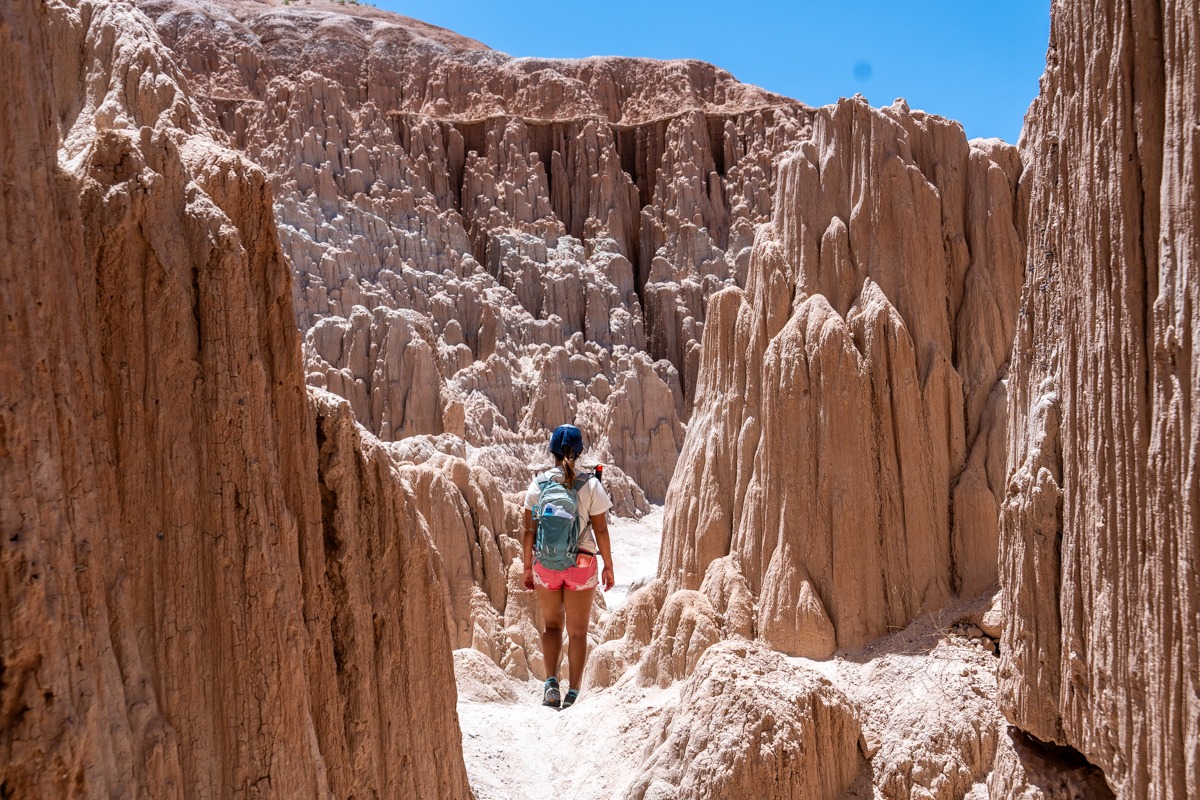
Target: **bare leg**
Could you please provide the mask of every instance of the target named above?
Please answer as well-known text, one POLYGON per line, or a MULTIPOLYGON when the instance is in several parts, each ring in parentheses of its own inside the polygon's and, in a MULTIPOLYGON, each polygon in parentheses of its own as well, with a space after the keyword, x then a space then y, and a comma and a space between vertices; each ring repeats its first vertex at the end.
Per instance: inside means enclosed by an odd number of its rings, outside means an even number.
POLYGON ((566 614, 566 625, 569 637, 569 673, 570 689, 580 690, 587 654, 587 636, 594 593, 594 588, 583 591, 563 591, 566 614))
POLYGON ((543 655, 546 667, 546 677, 557 677, 562 648, 562 635, 564 624, 563 594, 570 594, 562 588, 552 591, 539 586, 536 590, 544 621, 544 628, 541 638, 543 655))

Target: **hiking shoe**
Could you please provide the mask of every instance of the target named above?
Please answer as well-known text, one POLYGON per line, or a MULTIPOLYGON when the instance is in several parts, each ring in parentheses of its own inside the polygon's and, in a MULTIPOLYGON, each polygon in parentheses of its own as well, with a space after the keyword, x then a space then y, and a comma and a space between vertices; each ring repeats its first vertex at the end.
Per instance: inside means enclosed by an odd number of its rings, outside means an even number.
POLYGON ((579 694, 579 690, 575 689, 569 689, 565 697, 562 701, 561 708, 566 709, 575 703, 579 694))
POLYGON ((543 706, 560 707, 561 696, 558 682, 556 678, 552 677, 545 680, 543 692, 543 706))

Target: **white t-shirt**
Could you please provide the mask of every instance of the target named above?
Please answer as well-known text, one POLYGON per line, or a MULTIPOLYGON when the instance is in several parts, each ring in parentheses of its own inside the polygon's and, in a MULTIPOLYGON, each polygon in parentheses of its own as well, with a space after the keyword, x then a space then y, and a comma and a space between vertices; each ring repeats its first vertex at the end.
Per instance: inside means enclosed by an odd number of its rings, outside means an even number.
MULTIPOLYGON (((580 535, 579 545, 581 549, 594 553, 598 553, 598 546, 590 522, 590 517, 603 514, 612 508, 612 502, 600 481, 593 476, 578 490, 578 511, 582 519, 582 531, 580 535)), ((537 474, 532 480, 527 490, 525 498, 525 508, 531 510, 537 505, 540 495, 538 481, 547 475, 561 479, 564 473, 560 467, 555 467, 548 471, 537 474)))

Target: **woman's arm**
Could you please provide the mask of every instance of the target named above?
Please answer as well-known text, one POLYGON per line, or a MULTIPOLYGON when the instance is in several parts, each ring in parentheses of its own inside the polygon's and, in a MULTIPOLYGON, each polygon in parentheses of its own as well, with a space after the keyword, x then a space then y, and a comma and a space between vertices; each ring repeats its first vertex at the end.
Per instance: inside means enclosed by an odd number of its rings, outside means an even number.
POLYGON ((615 585, 615 580, 609 533, 607 526, 606 514, 602 514, 591 516, 590 519, 599 549, 604 562, 604 567, 602 573, 602 581, 606 592, 615 585))
POLYGON ((523 581, 525 588, 531 590, 535 588, 533 573, 533 549, 535 537, 532 511, 527 508, 524 512, 523 535, 522 539, 523 547, 524 570, 523 581))

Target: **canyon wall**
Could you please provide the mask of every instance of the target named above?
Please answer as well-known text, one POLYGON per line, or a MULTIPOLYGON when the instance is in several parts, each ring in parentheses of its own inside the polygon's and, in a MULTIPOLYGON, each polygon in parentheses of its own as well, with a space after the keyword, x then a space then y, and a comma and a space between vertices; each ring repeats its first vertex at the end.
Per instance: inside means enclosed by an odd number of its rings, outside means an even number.
MULTIPOLYGON (((777 157, 808 135, 811 109, 745 84, 707 63, 604 58, 563 61, 511 57, 432 26, 362 6, 315 2, 286 8, 248 3, 145 0, 139 4, 178 55, 200 107, 236 146, 271 174, 281 241, 294 269, 296 322, 305 333, 308 381, 349 399, 359 422, 384 440, 451 433, 476 449, 498 444, 541 443, 556 424, 575 420, 592 446, 584 458, 616 464, 631 476, 629 513, 664 499, 691 407, 708 296, 744 281, 755 229, 771 212, 777 157)), ((523 488, 529 471, 499 450, 489 457, 507 492, 523 488)))
POLYGON ((518 680, 541 675, 535 598, 522 589, 515 503, 551 427, 571 419, 584 428, 623 514, 668 501, 660 575, 597 631, 588 688, 681 686, 679 700, 649 732, 635 795, 710 796, 768 783, 797 796, 839 796, 853 781, 898 793, 977 797, 989 762, 993 796, 1103 795, 1164 799, 1200 795, 1200 604, 1197 463, 1197 156, 1200 15, 1194 3, 1055 4, 1048 68, 1020 150, 993 140, 967 141, 957 124, 896 105, 876 110, 857 98, 815 111, 696 62, 515 59, 441 29, 367 8, 316 2, 286 7, 246 2, 14 0, 0 12, 0 235, 0 484, 0 796, 467 796, 449 648, 474 647, 518 680), (1012 726, 1006 737, 990 698, 991 651, 952 657, 943 631, 922 634, 940 696, 880 701, 917 678, 908 653, 866 665, 847 691, 761 647, 819 659, 864 646, 926 611, 993 586, 1003 588, 998 703, 1012 726), (761 748, 720 738, 727 726, 754 730, 761 748))
POLYGON ((817 112, 812 139, 781 161, 774 217, 760 230, 750 258, 745 289, 724 289, 710 301, 693 415, 668 498, 660 574, 675 588, 696 589, 713 561, 732 554, 758 600, 754 631, 782 652, 825 658, 837 647, 855 648, 909 622, 920 610, 939 607, 952 593, 977 594, 995 580, 997 505, 1002 496, 1005 443, 1005 376, 1022 275, 1022 249, 1015 222, 1016 187, 1022 168, 1015 148, 992 139, 968 143, 959 125, 896 105, 880 111, 855 98, 817 112))
POLYGON ((289 269, 277 237, 267 174, 221 144, 185 91, 186 82, 147 18, 122 3, 12 1, 0 13, 0 167, 2 174, 0 281, 0 484, 0 794, 6 797, 292 797, 384 795, 467 798, 444 608, 448 604, 428 526, 400 525, 401 516, 347 517, 348 497, 371 497, 392 510, 415 507, 419 499, 360 443, 354 423, 322 413, 319 427, 306 392, 289 269), (371 556, 370 569, 343 556, 342 549, 371 556))
POLYGON ((1049 55, 1040 95, 1027 117, 1022 147, 1028 170, 1022 189, 1028 204, 1028 267, 1014 349, 1009 408, 1009 479, 1001 516, 1001 576, 1006 618, 1000 678, 999 704, 1012 723, 1039 739, 1075 748, 1100 769, 1121 798, 1175 798, 1200 796, 1200 582, 1196 569, 1200 540, 1199 438, 1200 356, 1194 339, 1200 327, 1197 194, 1200 68, 1196 47, 1200 8, 1192 2, 1106 4, 1064 1, 1054 5, 1049 55))

